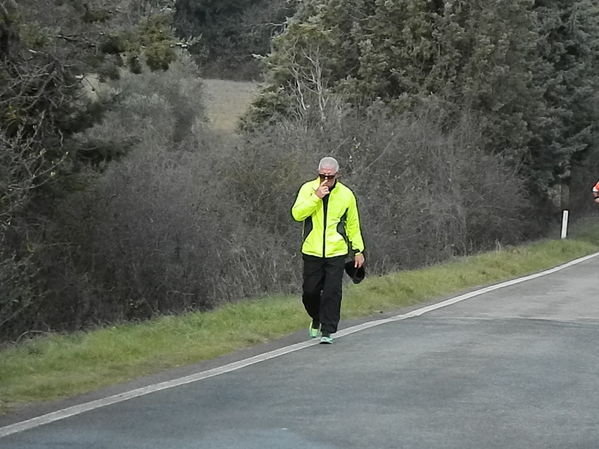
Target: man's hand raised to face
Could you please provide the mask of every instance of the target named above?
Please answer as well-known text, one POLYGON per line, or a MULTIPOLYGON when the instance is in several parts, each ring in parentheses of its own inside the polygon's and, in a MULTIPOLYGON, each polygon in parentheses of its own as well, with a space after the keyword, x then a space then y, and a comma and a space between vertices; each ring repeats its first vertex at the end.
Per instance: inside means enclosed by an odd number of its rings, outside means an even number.
POLYGON ((323 198, 330 193, 330 192, 328 185, 327 186, 328 180, 325 179, 320 185, 318 189, 316 190, 315 194, 321 199, 323 198))

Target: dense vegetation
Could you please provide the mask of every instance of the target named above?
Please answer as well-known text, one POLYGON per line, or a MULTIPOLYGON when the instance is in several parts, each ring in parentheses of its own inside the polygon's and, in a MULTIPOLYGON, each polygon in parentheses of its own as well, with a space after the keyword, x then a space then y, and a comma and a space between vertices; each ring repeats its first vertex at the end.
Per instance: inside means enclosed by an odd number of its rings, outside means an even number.
POLYGON ((192 36, 197 39, 189 49, 201 68, 201 72, 204 77, 210 77, 236 79, 261 79, 261 69, 257 56, 269 53, 271 38, 283 30, 287 18, 293 15, 299 0, 176 0, 175 26, 179 35, 186 37, 192 36))
POLYGON ((316 122, 325 118, 327 105, 335 101, 368 108, 374 101, 382 101, 398 112, 409 111, 422 104, 431 104, 443 117, 444 127, 453 128, 460 113, 466 111, 473 116, 482 134, 481 146, 486 153, 498 155, 526 179, 530 191, 543 196, 556 184, 568 184, 573 166, 587 157, 597 143, 597 104, 599 33, 599 4, 595 1, 527 0, 501 1, 376 1, 372 0, 324 1, 303 1, 297 14, 283 33, 274 40, 274 51, 267 57, 268 85, 254 112, 254 118, 265 120, 275 114, 311 116, 316 122))
POLYGON ((40 332, 71 330, 193 309, 208 309, 221 302, 268 292, 295 292, 299 286, 299 226, 291 221, 288 211, 301 181, 313 176, 318 158, 331 153, 341 161, 342 179, 358 193, 371 273, 419 266, 540 235, 548 230, 562 207, 570 207, 577 217, 590 210, 589 192, 599 167, 597 146, 599 7, 596 0, 493 1, 341 0, 268 1, 74 0, 0 0, 0 338, 9 341, 40 332), (244 121, 237 140, 219 138, 210 132, 203 107, 200 73, 256 74, 247 63, 252 53, 264 53, 265 88, 244 121))

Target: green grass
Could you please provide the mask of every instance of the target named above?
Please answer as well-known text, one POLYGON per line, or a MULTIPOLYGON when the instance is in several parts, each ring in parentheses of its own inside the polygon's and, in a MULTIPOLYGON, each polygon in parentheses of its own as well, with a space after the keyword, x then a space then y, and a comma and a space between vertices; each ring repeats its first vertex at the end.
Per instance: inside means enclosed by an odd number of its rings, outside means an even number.
MULTIPOLYGON (((298 296, 273 296, 226 305, 214 311, 163 317, 146 323, 121 325, 83 333, 40 337, 0 351, 0 412, 4 413, 25 404, 67 397, 170 368, 209 359, 288 334, 306 327, 308 321, 298 296)), ((466 290, 549 268, 599 250, 599 224, 589 221, 574 228, 568 240, 547 240, 458 259, 444 264, 367 279, 359 285, 348 285, 345 290, 341 319, 365 317, 448 296, 466 290)))

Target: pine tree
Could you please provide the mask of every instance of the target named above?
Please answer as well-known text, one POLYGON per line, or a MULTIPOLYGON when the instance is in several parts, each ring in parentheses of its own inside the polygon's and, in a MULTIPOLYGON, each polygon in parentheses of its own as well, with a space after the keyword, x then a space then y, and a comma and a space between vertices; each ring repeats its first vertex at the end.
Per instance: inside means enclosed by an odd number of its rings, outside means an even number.
POLYGON ((539 45, 539 52, 543 59, 546 69, 537 73, 538 81, 544 88, 544 97, 549 113, 537 133, 538 137, 533 143, 533 151, 538 162, 539 170, 546 175, 543 180, 548 188, 554 183, 568 183, 572 164, 580 162, 590 150, 597 146, 597 124, 599 112, 597 108, 599 81, 597 53, 599 55, 599 3, 595 0, 585 0, 574 2, 563 0, 539 0, 536 7, 543 39, 539 45))
MULTIPOLYGON (((489 146, 492 151, 510 153, 516 159, 530 137, 525 117, 531 101, 539 101, 531 77, 536 42, 535 27, 531 0, 476 2, 469 1, 441 2, 413 0, 353 0, 346 2, 330 0, 325 2, 306 2, 286 31, 276 40, 274 52, 268 58, 270 93, 285 96, 293 83, 290 68, 289 47, 297 54, 307 45, 318 47, 326 63, 326 81, 332 91, 341 94, 345 100, 355 104, 366 104, 379 99, 392 104, 399 110, 409 109, 417 102, 432 96, 457 107, 470 108, 479 113, 489 129, 489 146)), ((302 61, 294 60, 293 64, 303 65, 302 61)))
POLYGON ((462 70, 459 88, 463 96, 460 103, 465 107, 479 113, 489 150, 495 153, 501 153, 515 165, 533 163, 528 152, 528 144, 532 136, 530 127, 536 116, 543 108, 541 92, 535 83, 532 74, 540 62, 535 52, 538 39, 532 0, 518 0, 507 2, 503 0, 472 3, 465 24, 465 31, 470 42, 469 55, 462 70))
POLYGON ((194 36, 199 39, 189 50, 194 55, 204 75, 208 77, 226 77, 236 79, 250 79, 259 77, 259 65, 253 55, 263 55, 269 51, 271 38, 281 30, 287 17, 293 15, 297 7, 298 0, 176 0, 175 24, 178 34, 184 37, 194 36))
POLYGON ((317 48, 319 53, 321 80, 328 94, 339 96, 344 101, 357 106, 383 101, 399 112, 413 109, 418 103, 433 100, 447 119, 447 127, 458 110, 465 110, 477 117, 484 136, 483 145, 488 152, 500 155, 528 179, 531 190, 543 194, 553 183, 568 179, 571 164, 582 159, 597 140, 597 105, 596 94, 598 85, 599 5, 597 0, 568 1, 564 0, 454 0, 450 1, 392 0, 313 0, 304 2, 284 33, 275 40, 274 50, 266 59, 268 71, 267 89, 256 105, 257 117, 269 117, 270 112, 288 113, 297 98, 297 74, 309 72, 311 58, 299 57, 317 48))

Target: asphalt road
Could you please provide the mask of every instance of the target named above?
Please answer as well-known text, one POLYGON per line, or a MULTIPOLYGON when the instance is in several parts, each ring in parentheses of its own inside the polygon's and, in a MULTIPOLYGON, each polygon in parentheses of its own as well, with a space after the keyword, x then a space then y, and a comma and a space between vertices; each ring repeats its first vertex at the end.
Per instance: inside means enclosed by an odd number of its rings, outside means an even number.
POLYGON ((410 318, 406 316, 341 337, 332 345, 313 345, 218 375, 94 409, 0 438, 1 449, 81 448, 232 449, 346 449, 351 448, 462 449, 523 448, 599 449, 599 256, 563 270, 503 288, 410 318))

